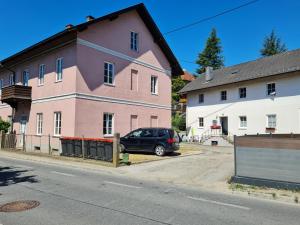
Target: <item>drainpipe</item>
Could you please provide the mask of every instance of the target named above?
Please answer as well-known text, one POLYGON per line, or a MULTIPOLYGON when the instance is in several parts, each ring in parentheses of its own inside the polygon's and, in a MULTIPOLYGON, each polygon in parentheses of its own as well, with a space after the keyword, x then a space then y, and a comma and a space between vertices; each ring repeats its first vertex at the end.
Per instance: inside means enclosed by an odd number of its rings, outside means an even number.
MULTIPOLYGON (((15 82, 16 72, 13 70, 5 66, 0 62, 0 68, 6 69, 7 70, 11 72, 12 72, 14 81, 13 81, 15 85, 15 82)), ((15 111, 16 111, 15 107, 12 107, 12 112, 11 119, 12 117, 11 126, 11 133, 13 133, 13 127, 14 121, 15 111)))

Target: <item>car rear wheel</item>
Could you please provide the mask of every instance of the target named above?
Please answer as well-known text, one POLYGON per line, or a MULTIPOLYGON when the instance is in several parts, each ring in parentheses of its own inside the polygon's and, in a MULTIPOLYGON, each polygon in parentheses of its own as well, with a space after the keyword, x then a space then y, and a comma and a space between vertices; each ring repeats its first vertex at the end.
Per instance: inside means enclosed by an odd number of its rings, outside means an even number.
POLYGON ((161 145, 159 145, 155 147, 155 154, 158 156, 163 156, 165 153, 165 148, 161 145))

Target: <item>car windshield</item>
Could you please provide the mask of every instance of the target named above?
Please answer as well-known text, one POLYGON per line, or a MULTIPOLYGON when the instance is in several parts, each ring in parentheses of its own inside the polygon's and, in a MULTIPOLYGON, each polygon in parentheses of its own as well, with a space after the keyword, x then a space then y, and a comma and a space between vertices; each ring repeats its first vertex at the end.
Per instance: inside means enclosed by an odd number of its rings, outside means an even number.
POLYGON ((140 137, 142 132, 142 130, 138 129, 140 130, 136 130, 132 132, 127 135, 129 137, 140 137))

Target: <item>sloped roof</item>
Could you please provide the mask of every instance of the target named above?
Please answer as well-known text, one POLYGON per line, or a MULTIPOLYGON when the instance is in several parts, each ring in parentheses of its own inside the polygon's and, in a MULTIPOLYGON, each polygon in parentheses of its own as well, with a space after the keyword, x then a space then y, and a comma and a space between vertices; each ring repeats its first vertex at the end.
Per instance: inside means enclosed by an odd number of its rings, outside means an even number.
POLYGON ((80 24, 64 30, 25 49, 7 58, 0 61, 4 66, 9 67, 13 66, 17 63, 25 61, 29 58, 34 57, 50 48, 60 47, 69 43, 76 40, 77 36, 77 33, 87 29, 89 25, 102 21, 109 19, 115 19, 120 15, 128 12, 134 10, 136 10, 139 15, 152 35, 155 41, 163 52, 168 60, 171 66, 172 70, 172 75, 179 75, 183 74, 182 68, 176 58, 154 21, 150 14, 143 3, 141 3, 106 15, 87 22, 82 23, 80 24))
POLYGON ((219 69, 212 71, 213 75, 213 79, 207 82, 205 79, 205 73, 201 74, 197 79, 187 84, 184 88, 179 91, 179 93, 186 93, 191 91, 198 90, 220 86, 228 84, 251 80, 290 72, 299 71, 300 69, 300 49, 290 51, 267 57, 262 58, 252 61, 232 66, 219 69))
POLYGON ((191 81, 195 80, 195 77, 191 74, 185 70, 183 71, 184 73, 185 74, 181 75, 181 79, 187 81, 191 81))

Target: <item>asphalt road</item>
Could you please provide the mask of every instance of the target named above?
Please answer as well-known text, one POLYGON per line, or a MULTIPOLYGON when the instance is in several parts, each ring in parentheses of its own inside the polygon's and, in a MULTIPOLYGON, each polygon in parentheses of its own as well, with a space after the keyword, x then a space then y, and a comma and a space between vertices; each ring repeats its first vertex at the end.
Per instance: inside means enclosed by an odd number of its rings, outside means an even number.
POLYGON ((150 225, 168 224, 185 225, 236 225, 255 225, 300 224, 300 207, 298 206, 263 200, 233 196, 200 190, 185 189, 160 183, 148 182, 123 176, 116 176, 109 173, 41 163, 7 158, 0 158, 0 204, 21 200, 36 200, 41 203, 37 208, 21 212, 0 213, 0 224, 5 225, 135 225, 145 224, 150 225))

